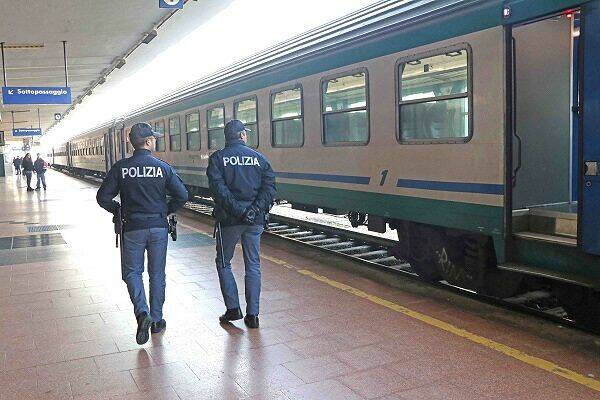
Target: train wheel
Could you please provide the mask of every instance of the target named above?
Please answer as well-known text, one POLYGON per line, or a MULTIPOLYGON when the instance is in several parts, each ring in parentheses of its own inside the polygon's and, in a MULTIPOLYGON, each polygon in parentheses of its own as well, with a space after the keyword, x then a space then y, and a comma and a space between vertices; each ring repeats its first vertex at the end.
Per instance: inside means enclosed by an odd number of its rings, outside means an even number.
POLYGON ((462 235, 457 237, 448 237, 439 253, 438 261, 443 278, 450 284, 490 295, 501 295, 508 298, 520 286, 520 280, 512 276, 505 275, 495 269, 496 261, 492 243, 487 236, 462 235), (500 286, 494 286, 490 279, 500 286))
MULTIPOLYGON (((408 231, 408 249, 406 257, 412 268, 423 280, 430 282, 439 281, 442 277, 436 264, 437 259, 436 252, 441 241, 439 232, 432 228, 418 224, 410 224, 408 231)), ((399 240, 402 240, 399 232, 399 240)))

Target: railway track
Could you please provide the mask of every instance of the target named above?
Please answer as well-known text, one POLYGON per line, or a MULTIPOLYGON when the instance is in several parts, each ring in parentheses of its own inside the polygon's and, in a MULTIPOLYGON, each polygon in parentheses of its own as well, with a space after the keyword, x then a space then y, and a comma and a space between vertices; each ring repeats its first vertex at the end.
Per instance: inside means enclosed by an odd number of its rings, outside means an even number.
MULTIPOLYGON (((395 272, 410 278, 422 281, 416 273, 411 269, 410 264, 394 255, 394 249, 397 245, 396 241, 367 234, 347 230, 323 224, 300 220, 279 215, 271 214, 266 234, 314 248, 359 262, 374 268, 395 272)), ((578 325, 571 319, 550 291, 538 290, 527 292, 508 298, 498 298, 488 296, 442 282, 430 283, 439 288, 484 302, 542 318, 559 324, 584 331, 591 332, 586 328, 578 325)), ((194 201, 186 203, 185 208, 191 211, 212 219, 212 206, 210 200, 197 197, 194 201)))

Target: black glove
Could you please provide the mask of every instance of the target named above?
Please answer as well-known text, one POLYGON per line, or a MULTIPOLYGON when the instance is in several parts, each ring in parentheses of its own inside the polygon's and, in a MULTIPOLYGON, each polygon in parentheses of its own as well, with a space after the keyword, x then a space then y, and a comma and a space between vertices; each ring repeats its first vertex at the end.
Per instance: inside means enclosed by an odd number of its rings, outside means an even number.
POLYGON ((260 212, 260 210, 254 205, 250 205, 245 211, 242 220, 243 223, 247 225, 254 225, 255 223, 256 218, 260 212))

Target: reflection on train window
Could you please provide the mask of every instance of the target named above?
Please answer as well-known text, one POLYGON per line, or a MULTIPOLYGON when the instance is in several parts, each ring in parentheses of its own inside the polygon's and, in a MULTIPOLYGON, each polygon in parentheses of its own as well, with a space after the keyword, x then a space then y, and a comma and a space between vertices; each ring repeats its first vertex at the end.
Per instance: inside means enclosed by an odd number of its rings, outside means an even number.
POLYGON ((176 152, 181 151, 181 133, 180 120, 179 116, 169 118, 169 133, 170 151, 176 152))
POLYGON ((257 102, 256 98, 251 98, 243 100, 234 103, 234 118, 243 122, 246 128, 250 130, 247 134, 247 145, 254 148, 258 148, 258 135, 257 112, 257 102))
POLYGON ((367 75, 364 70, 353 74, 326 79, 322 83, 323 140, 325 144, 367 144, 369 137, 367 95, 367 75))
POLYGON ((164 138, 165 130, 165 124, 164 120, 161 120, 156 122, 155 127, 156 132, 160 133, 164 136, 156 139, 156 151, 164 152, 166 151, 165 144, 165 136, 164 138))
POLYGON ((224 134, 224 106, 222 105, 217 107, 207 110, 208 143, 210 149, 219 149, 223 148, 225 143, 224 134))
POLYGON ((302 103, 302 87, 296 87, 294 88, 280 91, 271 94, 272 142, 273 147, 301 147, 304 141, 302 103))
POLYGON ((199 113, 193 113, 186 116, 186 124, 187 150, 194 151, 200 150, 200 118, 199 113))
POLYGON ((469 91, 469 55, 466 49, 462 48, 425 58, 415 59, 399 64, 399 123, 400 141, 450 141, 454 140, 467 141, 470 135, 469 112, 470 108, 469 91))

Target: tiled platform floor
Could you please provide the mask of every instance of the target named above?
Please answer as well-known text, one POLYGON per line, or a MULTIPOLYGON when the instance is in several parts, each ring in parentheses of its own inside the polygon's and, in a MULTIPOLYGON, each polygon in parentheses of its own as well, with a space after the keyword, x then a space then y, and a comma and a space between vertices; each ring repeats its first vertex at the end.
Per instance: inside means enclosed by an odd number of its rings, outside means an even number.
MULTIPOLYGON (((529 365, 299 273, 295 268, 304 268, 526 352, 587 376, 600 377, 600 364, 597 351, 585 353, 485 317, 485 313, 468 311, 445 301, 384 285, 335 266, 338 261, 306 250, 291 252, 271 240, 264 244, 261 328, 250 332, 242 323, 220 326, 216 318, 224 309, 213 263, 214 251, 209 226, 183 217, 179 242, 170 242, 166 311, 168 329, 140 348, 134 341, 135 323, 125 286, 121 281, 110 216, 96 205, 94 186, 55 172, 48 172, 48 192, 26 193, 21 177, 0 178, 0 237, 32 236, 29 226, 63 225, 63 229, 49 232, 65 241, 32 239, 33 246, 0 250, 0 399, 321 399, 426 399, 599 399, 600 392, 529 365), (276 259, 283 260, 294 268, 288 268, 276 259)), ((241 283, 239 255, 234 265, 241 283)))

